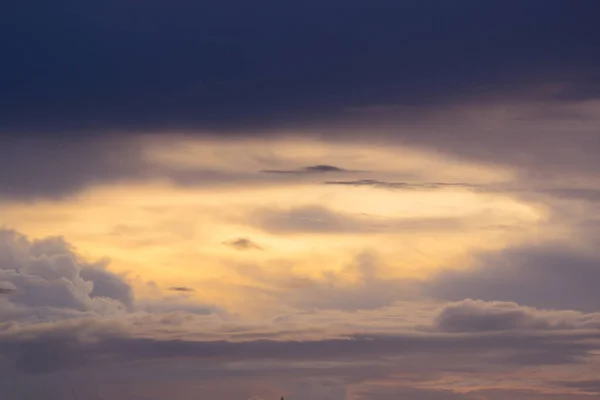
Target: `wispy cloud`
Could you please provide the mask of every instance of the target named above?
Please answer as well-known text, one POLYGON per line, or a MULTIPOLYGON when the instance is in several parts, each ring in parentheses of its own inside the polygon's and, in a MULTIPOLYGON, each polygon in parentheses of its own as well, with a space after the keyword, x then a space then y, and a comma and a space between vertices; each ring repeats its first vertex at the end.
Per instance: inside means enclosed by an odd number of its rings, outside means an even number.
POLYGON ((443 182, 417 182, 413 183, 405 182, 397 182, 383 181, 372 179, 362 179, 360 180, 349 180, 327 181, 323 184, 329 185, 352 186, 360 187, 362 186, 380 188, 399 190, 438 190, 450 188, 460 188, 479 191, 488 189, 487 187, 482 185, 458 182, 451 182, 447 183, 443 182))
MULTIPOLYGON (((296 232, 341 234, 346 233, 363 233, 423 231, 427 231, 457 229, 466 225, 466 221, 455 218, 413 218, 387 217, 365 214, 337 212, 322 206, 307 206, 295 208, 274 210, 270 209, 263 209, 256 211, 252 217, 252 221, 256 226, 273 233, 292 233, 296 232)), ((242 246, 247 245, 243 241, 242 246)))
POLYGON ((188 287, 181 286, 178 286, 174 287, 169 287, 167 290, 175 292, 185 292, 183 293, 189 292, 195 292, 196 290, 192 288, 188 287))
POLYGON ((281 170, 264 170, 260 172, 266 173, 275 174, 314 174, 337 173, 359 172, 363 171, 358 171, 350 170, 330 165, 321 164, 319 165, 309 166, 295 169, 281 170))
POLYGON ((248 238, 237 238, 222 243, 230 247, 240 251, 249 250, 264 250, 264 248, 248 238))

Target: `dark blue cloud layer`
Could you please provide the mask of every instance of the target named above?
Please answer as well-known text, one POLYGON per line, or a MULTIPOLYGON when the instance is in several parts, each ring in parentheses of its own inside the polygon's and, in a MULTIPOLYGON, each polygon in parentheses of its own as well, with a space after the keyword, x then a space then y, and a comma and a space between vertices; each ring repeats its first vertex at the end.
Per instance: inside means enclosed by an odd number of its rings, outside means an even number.
POLYGON ((4 131, 24 130, 107 129, 191 128, 224 129, 294 125, 331 117, 349 107, 374 104, 440 104, 468 96, 525 87, 551 81, 567 82, 563 96, 589 97, 597 95, 599 33, 596 24, 600 4, 594 0, 516 0, 485 2, 470 0, 451 2, 440 0, 378 1, 339 0, 282 2, 270 1, 192 1, 188 0, 129 2, 116 1, 88 2, 61 0, 17 2, 1 7, 0 27, 0 129, 4 131))

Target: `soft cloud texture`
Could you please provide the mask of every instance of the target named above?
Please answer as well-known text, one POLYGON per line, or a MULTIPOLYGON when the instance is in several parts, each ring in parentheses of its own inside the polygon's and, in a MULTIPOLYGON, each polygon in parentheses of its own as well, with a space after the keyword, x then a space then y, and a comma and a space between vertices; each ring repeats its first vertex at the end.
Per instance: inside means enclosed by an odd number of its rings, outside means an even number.
POLYGON ((66 242, 60 238, 52 238, 31 241, 17 232, 2 230, 0 234, 0 281, 7 283, 13 291, 2 301, 4 320, 35 318, 42 320, 65 317, 72 315, 91 313, 100 315, 117 313, 132 306, 133 299, 130 285, 123 278, 108 272, 102 263, 88 263, 80 260, 66 242))
POLYGON ((561 99, 586 99, 598 95, 597 66, 596 2, 588 1, 574 3, 563 0, 485 3, 470 1, 453 5, 438 1, 396 3, 376 2, 366 6, 361 2, 329 0, 326 4, 320 2, 247 4, 238 0, 202 5, 180 0, 166 7, 157 1, 122 6, 113 0, 92 5, 62 1, 51 4, 37 2, 35 9, 16 4, 5 10, 1 36, 10 38, 1 72, 3 91, 0 100, 2 132, 85 132, 157 130, 242 131, 305 125, 334 118, 347 109, 368 106, 394 105, 432 107, 487 95, 561 99))
POLYGON ((3 61, 0 66, 0 222, 0 237, 0 386, 2 399, 221 400, 255 399, 322 400, 420 399, 427 400, 600 400, 600 290, 600 255, 596 244, 600 238, 600 135, 598 2, 594 0, 403 1, 197 2, 187 0, 95 3, 57 0, 9 4, 0 11, 3 61))
MULTIPOLYGON (((486 390, 485 381, 504 371, 546 366, 549 372, 535 379, 530 392, 544 398, 540 390, 593 390, 593 385, 582 380, 559 382, 551 369, 579 365, 595 369, 595 354, 600 348, 600 314, 536 309, 509 302, 487 302, 479 300, 465 300, 454 303, 436 303, 417 301, 414 293, 410 302, 398 302, 396 295, 384 302, 365 307, 384 286, 376 277, 376 261, 365 255, 352 272, 361 271, 364 289, 353 289, 338 303, 345 306, 326 310, 300 302, 310 299, 333 299, 344 292, 332 287, 330 293, 314 291, 291 302, 286 312, 270 318, 233 315, 215 306, 210 307, 195 302, 187 288, 170 288, 181 294, 160 299, 135 299, 131 286, 121 277, 110 272, 105 265, 86 262, 61 237, 32 240, 16 232, 4 230, 1 237, 2 281, 14 286, 14 292, 3 294, 0 305, 0 369, 3 374, 10 399, 45 389, 58 398, 71 395, 51 385, 46 375, 71 385, 72 392, 83 395, 90 388, 98 388, 100 395, 131 396, 142 399, 148 376, 156 376, 157 394, 169 387, 179 386, 183 398, 194 395, 201 386, 224 399, 229 385, 239 385, 240 395, 247 390, 273 394, 265 388, 278 385, 281 392, 292 397, 307 396, 318 399, 373 398, 380 396, 421 396, 434 399, 474 399, 486 390), (458 392, 440 377, 467 373, 482 380, 482 386, 458 392), (125 377, 128 383, 125 387, 115 383, 102 388, 109 381, 116 382, 125 377), (389 382, 400 377, 402 384, 389 387, 389 382), (18 383, 27 376, 31 384, 26 387, 18 383), (208 385, 217 375, 220 383, 215 386, 208 385), (188 386, 191 376, 200 386, 188 386), (353 297, 361 307, 351 307, 353 297), (421 386, 435 385, 434 389, 421 386)), ((390 282, 390 294, 401 286, 402 282, 390 282)), ((290 291, 282 291, 281 299, 289 296, 290 291)))
POLYGON ((513 248, 497 253, 483 255, 478 258, 476 268, 467 270, 442 272, 436 279, 429 283, 431 294, 443 299, 456 300, 471 298, 489 301, 514 301, 520 304, 543 308, 568 309, 587 311, 599 311, 600 297, 594 283, 600 279, 600 260, 596 254, 591 254, 559 244, 549 244, 541 246, 513 248))

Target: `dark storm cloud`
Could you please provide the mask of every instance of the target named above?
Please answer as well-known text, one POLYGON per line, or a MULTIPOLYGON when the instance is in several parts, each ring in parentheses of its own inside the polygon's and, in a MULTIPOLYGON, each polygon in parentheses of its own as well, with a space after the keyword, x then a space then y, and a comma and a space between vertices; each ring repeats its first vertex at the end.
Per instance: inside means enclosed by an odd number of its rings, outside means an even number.
POLYGON ((179 0, 167 4, 158 0, 125 3, 113 0, 92 3, 61 0, 53 2, 14 2, 1 8, 2 64, 0 68, 0 127, 2 131, 110 130, 171 129, 205 128, 210 129, 290 125, 327 118, 349 107, 377 104, 438 104, 484 93, 509 90, 552 81, 566 82, 566 88, 557 95, 574 99, 597 96, 598 37, 596 23, 599 7, 596 1, 545 0, 488 2, 468 0, 457 3, 437 0, 393 2, 389 1, 358 1, 248 2, 237 0, 202 2, 179 0))
MULTIPOLYGON (((598 97, 598 36, 595 17, 600 7, 595 0, 463 1, 457 4, 438 0, 396 2, 351 0, 251 3, 235 0, 208 3, 179 0, 167 4, 158 0, 123 4, 114 0, 92 3, 61 0, 49 3, 37 0, 26 4, 15 2, 0 9, 1 62, 0 67, 0 171, 0 197, 20 200, 67 196, 94 184, 151 177, 166 178, 184 186, 200 182, 218 184, 232 177, 221 171, 159 170, 142 160, 136 136, 129 134, 150 131, 254 136, 302 126, 322 138, 394 139, 484 161, 529 167, 540 175, 571 169, 588 172, 597 170, 598 137, 597 112, 571 101, 598 97), (474 103, 487 105, 490 100, 504 100, 501 109, 515 101, 541 101, 541 106, 518 105, 519 115, 506 121, 500 113, 469 109, 474 103), (390 107, 401 112, 402 129, 378 131, 372 124, 385 119, 372 112, 390 107), (466 104, 467 113, 452 107, 466 104), (329 127, 328 122, 343 121, 340 126, 329 127), (106 132, 122 134, 107 138, 106 132)), ((336 173, 335 166, 319 165, 298 170, 305 174, 336 173)))

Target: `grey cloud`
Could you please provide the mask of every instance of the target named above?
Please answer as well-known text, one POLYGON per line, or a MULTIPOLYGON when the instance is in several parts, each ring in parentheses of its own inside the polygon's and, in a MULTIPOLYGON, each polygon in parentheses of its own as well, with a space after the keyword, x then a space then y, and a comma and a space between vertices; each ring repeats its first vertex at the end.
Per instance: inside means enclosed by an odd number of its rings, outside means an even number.
POLYGON ((457 303, 451 304, 442 309, 435 321, 436 328, 445 332, 486 332, 518 329, 529 330, 586 329, 600 329, 600 313, 586 314, 570 311, 543 311, 528 307, 522 307, 515 303, 505 302, 487 302, 467 299, 457 303))
POLYGON ((81 352, 81 346, 74 342, 72 338, 62 338, 50 338, 27 342, 21 344, 19 350, 15 352, 9 349, 7 353, 9 357, 13 357, 14 367, 18 370, 33 374, 59 371, 64 369, 79 368, 86 365, 88 361, 88 355, 85 351, 81 352))
POLYGON ((321 164, 321 165, 310 166, 296 169, 284 170, 263 170, 262 172, 266 173, 277 174, 313 174, 336 173, 359 172, 361 171, 354 171, 341 168, 334 166, 321 164))
POLYGON ((454 182, 400 182, 382 181, 374 179, 363 179, 359 180, 349 180, 327 181, 323 184, 330 185, 361 187, 369 187, 394 190, 441 190, 455 188, 463 189, 476 192, 483 192, 502 193, 527 197, 543 195, 558 198, 595 202, 600 201, 600 189, 589 187, 561 187, 561 183, 543 182, 539 183, 534 180, 517 181, 510 184, 502 184, 488 185, 454 182), (543 186, 549 184, 553 186, 549 188, 543 186))
POLYGON ((592 202, 596 202, 600 201, 600 189, 594 188, 554 188, 552 189, 543 190, 542 193, 561 198, 577 200, 582 200, 592 202))
MULTIPOLYGON (((56 371, 89 370, 98 367, 124 370, 134 365, 136 370, 162 363, 174 376, 181 372, 176 366, 187 360, 208 368, 207 376, 223 373, 230 377, 247 373, 239 369, 244 362, 254 371, 262 363, 272 363, 254 374, 284 371, 291 375, 300 373, 291 369, 304 363, 314 371, 325 363, 336 364, 326 373, 343 375, 338 368, 344 363, 382 362, 389 371, 413 371, 421 368, 430 373, 459 372, 546 365, 566 365, 589 362, 591 355, 599 349, 600 334, 593 314, 536 310, 512 304, 465 301, 444 307, 431 331, 416 330, 405 327, 392 331, 365 333, 366 329, 352 319, 338 335, 321 339, 298 339, 311 332, 287 326, 288 332, 296 333, 296 339, 289 339, 283 327, 279 331, 257 330, 255 326, 235 326, 218 320, 219 309, 184 301, 185 295, 152 303, 135 303, 135 312, 123 317, 114 306, 115 300, 128 293, 110 277, 103 276, 103 292, 113 295, 113 300, 97 305, 92 295, 93 285, 82 274, 83 269, 103 267, 79 261, 68 243, 57 239, 33 241, 8 230, 0 241, 0 271, 10 278, 0 277, 0 282, 10 282, 21 291, 29 291, 17 275, 26 275, 40 285, 65 281, 63 292, 83 295, 42 296, 34 302, 42 314, 49 308, 66 305, 72 319, 45 323, 29 317, 26 322, 16 318, 0 325, 0 368, 1 372, 55 375, 56 371)), ((344 305, 350 310, 361 310, 392 304, 404 289, 400 282, 378 279, 376 261, 366 257, 350 268, 361 277, 359 286, 337 290, 335 273, 322 283, 310 280, 295 283, 308 291, 298 293, 285 287, 285 301, 300 307, 335 308, 344 305)), ((13 299, 18 293, 0 297, 0 315, 9 317, 6 304, 25 306, 26 297, 18 304, 13 299)), ((364 366, 365 371, 356 373, 355 379, 371 375, 374 369, 364 366)), ((420 393, 424 396, 452 395, 441 390, 420 393)), ((398 308, 396 319, 410 313, 406 309, 398 308)), ((316 385, 316 393, 323 396, 322 385, 316 385)), ((199 374, 197 365, 189 374, 199 374)), ((101 268, 99 275, 109 272, 101 268)), ((279 326, 287 321, 277 320, 279 326)))
POLYGON ((470 392, 473 397, 473 400, 478 400, 483 398, 487 400, 503 400, 507 399, 530 400, 599 400, 600 396, 590 396, 589 394, 577 393, 573 393, 572 389, 565 386, 562 391, 564 393, 549 393, 541 390, 539 391, 528 389, 483 389, 470 392))
POLYGON ((199 303, 192 299, 191 295, 195 290, 191 288, 183 287, 177 287, 176 289, 185 289, 183 290, 176 290, 168 289, 173 295, 162 296, 158 299, 154 300, 149 299, 136 301, 135 311, 147 313, 150 315, 158 315, 174 313, 182 313, 183 317, 188 318, 192 318, 195 316, 203 316, 215 314, 225 318, 228 316, 227 311, 220 307, 215 305, 199 303))
POLYGON ((105 269, 97 267, 85 267, 80 270, 80 275, 82 279, 93 282, 93 289, 89 296, 94 297, 103 297, 113 299, 119 301, 130 309, 133 307, 133 292, 131 287, 122 277, 110 272, 105 269))
MULTIPOLYGON (((485 99, 479 101, 462 104, 419 114, 418 110, 391 111, 386 115, 375 115, 362 121, 353 121, 346 126, 359 139, 362 131, 368 130, 375 136, 379 135, 394 143, 401 143, 453 155, 463 159, 513 168, 524 180, 546 180, 559 177, 573 179, 579 174, 594 175, 597 164, 594 154, 600 144, 596 134, 598 127, 598 105, 597 101, 583 102, 565 100, 542 102, 519 98, 485 99), (558 109, 578 109, 590 111, 594 116, 575 120, 540 117, 536 119, 525 119, 520 116, 525 110, 543 109, 547 107, 558 109), (540 136, 545 140, 540 143, 540 136)), ((332 129, 333 136, 337 129, 332 129)))
POLYGON ((31 200, 41 197, 60 198, 73 194, 90 185, 106 182, 112 182, 141 177, 148 173, 141 158, 141 151, 136 140, 108 135, 101 138, 90 137, 82 138, 64 137, 51 135, 47 137, 33 136, 12 136, 0 135, 0 169, 6 172, 0 176, 0 197, 11 200, 31 200))
POLYGON ((190 292, 195 292, 195 289, 188 287, 179 286, 177 287, 169 287, 168 289, 169 291, 180 292, 185 292, 183 293, 190 292))
POLYGON ((141 182, 156 179, 164 179, 181 186, 225 186, 235 184, 248 184, 257 185, 280 182, 275 176, 268 177, 251 171, 232 171, 216 169, 212 166, 198 167, 186 167, 169 165, 149 159, 146 154, 148 143, 147 136, 141 134, 129 135, 83 135, 79 138, 32 135, 28 136, 8 136, 0 134, 0 169, 8 172, 0 176, 0 201, 32 201, 38 199, 62 199, 76 194, 92 186, 106 183, 141 182))
POLYGON ((225 246, 226 245, 237 250, 243 251, 246 250, 264 250, 262 247, 250 239, 246 238, 237 238, 224 242, 225 246))
MULTIPOLYGON (((215 169, 211 166, 203 167, 178 167, 159 163, 149 159, 145 152, 148 145, 147 136, 140 134, 124 135, 114 135, 108 134, 77 137, 48 135, 36 135, 10 136, 0 134, 0 169, 7 172, 0 177, 0 201, 32 201, 38 199, 62 199, 76 194, 92 186, 106 183, 137 182, 155 179, 165 179, 182 186, 249 184, 260 185, 269 180, 267 176, 248 171, 237 172, 215 169)), ((271 176, 270 181, 278 180, 271 176)))
POLYGON ((1 282, 0 283, 0 294, 10 294, 15 292, 17 288, 16 287, 13 283, 4 281, 3 281, 1 282))
POLYGON ((27 372, 38 372, 41 364, 44 372, 86 364, 94 364, 106 362, 132 362, 138 360, 175 360, 183 357, 216 362, 269 360, 283 362, 377 360, 383 357, 397 356, 400 363, 403 357, 435 354, 439 357, 448 357, 448 362, 439 364, 436 368, 452 370, 451 359, 463 357, 464 352, 470 352, 473 365, 483 362, 494 362, 500 365, 515 366, 566 364, 583 361, 593 352, 600 348, 596 340, 600 337, 599 332, 552 335, 541 332, 536 335, 509 334, 481 335, 442 335, 420 334, 372 335, 349 335, 341 339, 327 339, 316 341, 285 341, 259 340, 239 342, 219 341, 163 340, 116 336, 112 337, 105 336, 93 341, 84 341, 76 337, 77 332, 64 330, 60 336, 47 336, 42 331, 36 336, 24 338, 3 336, 0 353, 13 362, 15 367, 27 372), (52 364, 55 349, 60 349, 64 362, 52 364), (77 353, 79 358, 74 361, 69 353, 77 353), (31 352, 38 345, 43 351, 31 352), (57 347, 51 343, 65 343, 57 347))
MULTIPOLYGON (((133 299, 130 285, 122 278, 107 271, 102 264, 91 264, 80 260, 67 243, 60 238, 50 238, 32 241, 17 232, 6 230, 0 230, 0 281, 7 283, 13 291, 7 299, 12 307, 7 312, 14 317, 32 315, 37 317, 57 315, 69 311, 86 312, 91 311, 99 313, 116 312, 121 308, 132 306, 133 299)), ((10 320, 9 315, 3 317, 10 320)))
MULTIPOLYGON (((598 104, 568 101, 534 102, 508 98, 449 106, 410 118, 393 114, 383 126, 378 126, 379 121, 366 118, 360 125, 351 120, 350 126, 325 126, 319 130, 334 147, 337 141, 362 143, 374 138, 388 145, 410 145, 477 162, 500 165, 514 169, 527 187, 538 181, 553 183, 555 177, 569 178, 594 177, 598 168, 597 152, 600 147, 598 136, 598 104), (583 113, 586 118, 557 120, 547 116, 556 113, 560 115, 562 111, 583 113), (534 117, 523 118, 522 113, 550 108, 552 112, 536 112, 534 117)), ((261 174, 237 173, 206 169, 174 168, 150 163, 144 158, 143 137, 140 133, 115 135, 103 134, 89 134, 84 132, 79 135, 0 135, 0 169, 8 172, 0 176, 0 195, 2 199, 17 200, 31 200, 39 198, 60 198, 74 194, 92 185, 103 183, 157 178, 168 179, 180 185, 221 185, 233 182, 237 183, 260 184, 267 179, 282 181, 288 177, 274 176, 266 178, 261 174)), ((490 190, 470 183, 458 183, 431 182, 423 185, 406 182, 385 181, 374 178, 364 180, 335 180, 328 183, 337 184, 384 187, 400 190, 437 190, 451 185, 471 190, 490 190)), ((297 179, 309 179, 329 173, 361 172, 324 164, 298 168, 270 170, 272 175, 299 175, 297 179)), ((556 189, 555 194, 562 196, 576 196, 591 199, 597 198, 596 189, 583 187, 569 190, 556 189)), ((317 137, 310 128, 295 136, 317 137)), ((206 132, 188 132, 188 137, 206 137, 206 132)), ((247 132, 251 136, 277 135, 266 131, 261 133, 247 132)))
POLYGON ((251 217, 256 225, 267 231, 277 233, 369 233, 411 231, 445 229, 456 229, 460 227, 462 222, 456 219, 446 218, 385 218, 374 215, 336 212, 321 206, 307 206, 285 210, 259 210, 251 217))
MULTIPOLYGON (((316 176, 328 173, 340 173, 353 171, 328 165, 315 165, 296 170, 266 171, 272 173, 260 174, 250 170, 236 171, 216 168, 211 165, 191 167, 169 165, 148 158, 146 152, 150 142, 145 135, 100 135, 77 138, 63 138, 41 137, 37 135, 11 137, 0 134, 0 169, 8 172, 0 177, 0 200, 9 202, 28 201, 39 199, 62 199, 76 194, 92 186, 109 183, 130 182, 142 182, 159 179, 166 180, 183 187, 195 187, 202 186, 225 187, 233 185, 277 185, 288 179, 290 174, 295 174, 298 179, 312 180, 316 176)), ((177 139, 185 139, 193 136, 177 136, 177 139)))
MULTIPOLYGON (((524 400, 596 400, 600 397, 574 392, 575 388, 542 385, 536 390, 519 390, 497 389, 471 390, 467 387, 456 387, 455 382, 444 386, 434 381, 415 382, 403 380, 403 376, 392 379, 378 380, 381 375, 359 385, 344 375, 344 371, 337 363, 324 367, 302 368, 288 364, 277 367, 272 365, 266 370, 255 364, 259 372, 247 375, 250 370, 242 371, 196 363, 192 364, 182 359, 174 363, 151 363, 117 366, 111 365, 104 368, 87 368, 82 371, 62 371, 51 374, 0 377, 0 383, 3 389, 3 399, 14 400, 45 398, 52 400, 62 400, 66 398, 80 398, 126 400, 152 400, 172 398, 175 393, 180 400, 194 400, 200 397, 228 400, 246 400, 279 399, 283 394, 286 399, 343 400, 349 395, 361 400, 381 399, 474 400, 503 400, 507 399, 524 400), (549 390, 562 392, 562 394, 549 393, 549 390), (148 385, 148 379, 152 379, 152 384, 148 385), (463 393, 453 392, 460 389, 463 393)), ((355 367, 359 376, 369 377, 369 370, 378 368, 368 364, 359 364, 355 367)))
MULTIPOLYGON (((238 336, 236 341, 189 338, 182 334, 173 334, 159 338, 172 324, 180 324, 183 331, 190 329, 190 316, 172 315, 137 316, 130 324, 123 325, 124 320, 91 318, 75 321, 64 321, 38 326, 29 326, 19 329, 0 330, 0 369, 6 368, 13 373, 41 374, 67 370, 88 371, 92 368, 100 368, 129 370, 128 374, 146 373, 146 377, 155 375, 152 368, 162 368, 163 373, 177 376, 184 372, 182 364, 194 365, 187 373, 195 380, 214 377, 240 379, 245 376, 284 376, 303 377, 312 375, 337 377, 343 382, 355 382, 397 374, 440 374, 444 372, 476 373, 535 365, 560 365, 588 362, 592 353, 600 349, 600 330, 558 329, 537 326, 529 332, 468 329, 464 332, 397 330, 393 333, 360 334, 360 324, 348 324, 345 333, 336 338, 290 340, 264 334, 262 338, 250 339, 255 330, 250 326, 245 329, 249 337, 238 336)), ((421 394, 435 396, 443 394, 441 390, 421 394)), ((496 308, 496 304, 486 305, 477 304, 481 308, 496 308)), ((407 393, 416 388, 403 388, 398 393, 407 393)), ((199 325, 201 333, 210 328, 205 325, 199 325)), ((365 395, 375 391, 363 390, 365 395)), ((525 310, 535 314, 535 310, 525 310)))
POLYGON ((579 381, 566 381, 550 382, 556 385, 565 387, 578 389, 584 392, 588 393, 592 393, 600 395, 600 380, 583 380, 579 381))
MULTIPOLYGON (((111 399, 118 400, 152 400, 172 398, 175 392, 179 400, 195 400, 199 397, 223 400, 247 400, 278 399, 283 395, 288 399, 340 400, 345 398, 347 378, 336 376, 350 368, 333 365, 325 370, 321 368, 318 375, 314 369, 299 366, 283 365, 278 369, 272 365, 265 368, 261 364, 248 365, 240 369, 216 365, 212 368, 207 364, 182 360, 169 363, 150 363, 131 365, 112 365, 102 368, 87 368, 80 370, 60 371, 52 374, 0 377, 0 384, 3 389, 3 399, 16 400, 39 398, 58 400, 69 398, 111 399)), ((357 374, 364 374, 360 364, 353 367, 357 374)))
POLYGON ((303 168, 304 171, 313 173, 317 173, 338 172, 349 172, 349 170, 329 165, 320 164, 320 165, 311 166, 303 168))
POLYGON ((413 183, 403 182, 393 182, 381 181, 373 179, 364 179, 360 180, 336 181, 328 181, 324 183, 328 185, 355 186, 357 187, 364 186, 400 190, 439 190, 447 188, 462 188, 472 190, 485 190, 486 187, 474 184, 453 182, 448 183, 438 182, 413 183))
POLYGON ((466 394, 457 393, 450 390, 440 390, 426 389, 407 386, 403 386, 385 387, 386 386, 378 387, 373 385, 358 392, 355 395, 358 400, 374 400, 378 399, 385 400, 412 400, 416 398, 420 400, 470 400, 474 398, 466 394))
POLYGON ((600 261, 596 256, 580 252, 558 243, 532 247, 510 248, 500 252, 480 255, 476 260, 477 266, 466 270, 443 272, 425 285, 425 290, 432 296, 443 299, 457 301, 467 298, 479 299, 489 301, 512 301, 521 304, 540 308, 571 309, 591 312, 600 310, 600 293, 596 287, 596 282, 600 281, 600 261))
MULTIPOLYGON (((523 120, 514 110, 541 107, 508 99, 504 102, 473 106, 468 104, 422 117, 410 122, 398 122, 393 129, 371 126, 377 122, 368 121, 361 127, 324 127, 332 147, 339 141, 365 141, 365 131, 389 145, 407 144, 478 162, 507 166, 517 171, 521 186, 534 187, 540 182, 554 184, 553 178, 594 177, 597 169, 597 154, 600 144, 597 139, 598 121, 591 119, 576 121, 523 120), (539 137, 544 137, 544 143, 540 144, 539 137)), ((31 200, 39 198, 60 198, 77 193, 91 185, 124 181, 137 181, 151 179, 167 179, 182 186, 280 183, 295 174, 297 179, 314 179, 325 174, 338 174, 358 172, 327 164, 299 168, 270 170, 270 174, 223 171, 198 168, 177 168, 150 163, 143 155, 143 137, 137 133, 120 135, 84 135, 80 137, 6 136, 0 136, 0 169, 9 171, 0 178, 0 198, 12 200, 31 200)), ((463 182, 438 182, 416 183, 379 180, 375 175, 373 179, 332 180, 324 183, 335 185, 367 186, 400 190, 440 190, 454 186, 475 191, 502 190, 463 182)), ((570 189, 541 189, 558 196, 597 199, 596 188, 581 187, 570 189)), ((555 108, 591 108, 583 104, 559 103, 555 108)), ((311 136, 310 132, 304 132, 301 136, 311 136)))

